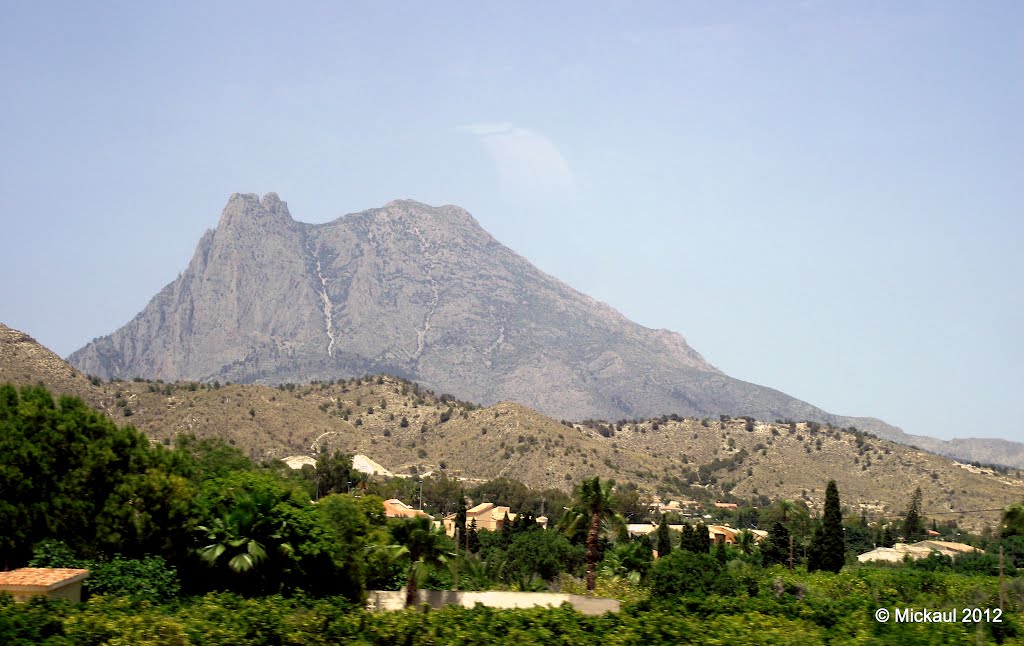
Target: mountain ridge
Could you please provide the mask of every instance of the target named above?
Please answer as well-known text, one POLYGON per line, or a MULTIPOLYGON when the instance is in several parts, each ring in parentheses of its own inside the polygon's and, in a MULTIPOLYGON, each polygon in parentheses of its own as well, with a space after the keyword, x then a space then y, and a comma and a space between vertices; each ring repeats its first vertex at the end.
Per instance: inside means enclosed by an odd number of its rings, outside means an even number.
POLYGON ((121 424, 134 424, 154 441, 171 445, 180 435, 221 438, 256 460, 315 455, 320 448, 370 456, 392 472, 411 474, 438 472, 472 481, 508 475, 536 487, 568 490, 581 478, 599 475, 649 495, 696 497, 707 502, 723 497, 731 500, 800 499, 820 512, 823 502, 823 482, 836 478, 852 513, 891 517, 904 510, 913 487, 922 487, 926 511, 977 531, 1000 520, 998 511, 982 511, 1018 502, 1024 493, 1021 474, 976 468, 860 432, 810 423, 777 424, 741 418, 714 420, 671 416, 622 424, 559 422, 517 403, 499 402, 485 408, 436 394, 406 381, 384 375, 301 385, 270 386, 188 382, 104 381, 82 375, 26 335, 0 325, 0 383, 47 386, 56 394, 77 395, 121 424))
POLYGON ((504 400, 515 401, 561 419, 627 419, 672 414, 692 416, 750 415, 759 419, 808 420, 844 427, 853 426, 904 442, 908 435, 876 418, 835 415, 772 388, 734 379, 709 363, 677 332, 651 329, 632 322, 616 310, 541 271, 488 234, 470 213, 457 206, 430 207, 412 200, 398 200, 317 225, 297 222, 277 194, 232 194, 217 225, 202 236, 187 270, 163 288, 130 323, 74 352, 67 360, 84 372, 100 376, 255 383, 307 382, 383 372, 422 383, 429 388, 486 404, 504 400))

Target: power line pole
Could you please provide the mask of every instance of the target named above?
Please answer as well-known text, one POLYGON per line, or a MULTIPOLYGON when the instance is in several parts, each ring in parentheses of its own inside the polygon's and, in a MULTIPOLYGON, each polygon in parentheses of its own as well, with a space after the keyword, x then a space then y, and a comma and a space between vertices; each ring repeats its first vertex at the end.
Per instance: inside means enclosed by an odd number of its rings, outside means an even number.
POLYGON ((459 548, 460 530, 458 526, 456 526, 454 531, 455 545, 456 552, 455 553, 455 560, 453 566, 454 588, 455 592, 459 590, 459 548))
POLYGON ((789 568, 791 572, 793 571, 794 557, 794 537, 790 534, 790 551, 789 564, 789 568))
POLYGON ((1000 545, 999 556, 999 607, 1001 611, 1004 606, 1004 589, 1003 585, 1004 569, 1004 549, 1002 545, 1000 545))

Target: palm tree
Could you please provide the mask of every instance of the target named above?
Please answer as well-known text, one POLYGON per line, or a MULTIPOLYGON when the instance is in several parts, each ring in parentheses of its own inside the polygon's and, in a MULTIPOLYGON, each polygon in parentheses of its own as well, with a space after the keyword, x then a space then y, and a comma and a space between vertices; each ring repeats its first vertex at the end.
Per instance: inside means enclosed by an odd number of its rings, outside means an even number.
POLYGON ((232 573, 245 574, 254 571, 269 558, 268 548, 288 557, 295 552, 285 536, 287 522, 273 520, 273 509, 278 501, 273 495, 259 492, 244 492, 236 494, 233 507, 220 517, 214 518, 208 526, 198 526, 196 530, 205 534, 208 544, 198 550, 199 556, 211 566, 215 566, 227 556, 227 566, 232 573))
POLYGON ((646 542, 638 542, 626 541, 618 543, 611 549, 606 551, 600 569, 602 576, 615 579, 624 579, 635 585, 639 584, 643 574, 647 569, 650 563, 650 551, 646 542))
POLYGON ((403 519, 391 526, 390 531, 395 544, 392 548, 391 556, 396 559, 408 557, 410 562, 407 578, 406 607, 415 606, 417 581, 425 577, 430 567, 444 565, 453 554, 447 550, 445 542, 446 538, 441 530, 435 528, 431 518, 423 516, 403 519))
POLYGON ((779 499, 774 504, 776 512, 779 516, 779 521, 785 525, 789 520, 790 516, 797 512, 797 506, 794 500, 790 499, 779 499))
POLYGON ((751 554, 754 548, 756 541, 754 533, 749 530, 742 530, 736 534, 736 546, 745 554, 751 554))
POLYGON ((587 523, 586 547, 587 551, 587 569, 586 582, 588 592, 592 592, 596 585, 596 571, 598 559, 598 542, 603 520, 609 521, 619 538, 623 538, 625 534, 625 522, 615 511, 613 494, 614 480, 600 481, 599 476, 582 481, 576 492, 576 501, 572 509, 563 516, 561 524, 569 536, 573 535, 578 530, 581 523, 587 523))

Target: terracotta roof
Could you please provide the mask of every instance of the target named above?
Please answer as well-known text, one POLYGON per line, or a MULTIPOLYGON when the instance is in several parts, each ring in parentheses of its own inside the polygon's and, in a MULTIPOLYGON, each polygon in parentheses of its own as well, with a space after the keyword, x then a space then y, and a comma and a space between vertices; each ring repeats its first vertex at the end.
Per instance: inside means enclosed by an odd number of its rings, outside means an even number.
POLYGON ((50 590, 84 579, 90 572, 85 569, 57 568, 21 568, 16 570, 0 572, 0 585, 9 588, 14 587, 43 588, 50 590))
POLYGON ((467 510, 467 514, 476 515, 490 509, 494 506, 493 503, 483 502, 467 510))

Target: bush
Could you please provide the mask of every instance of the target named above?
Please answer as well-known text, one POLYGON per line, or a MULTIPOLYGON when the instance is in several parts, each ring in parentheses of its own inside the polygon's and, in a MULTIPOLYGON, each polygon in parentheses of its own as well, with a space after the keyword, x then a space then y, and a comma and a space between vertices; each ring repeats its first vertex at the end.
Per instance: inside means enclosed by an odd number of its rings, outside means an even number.
POLYGON ((30 567, 82 568, 89 570, 89 575, 83 582, 82 587, 87 597, 96 594, 112 595, 132 598, 139 601, 163 602, 179 597, 181 585, 176 569, 160 557, 152 556, 140 559, 125 558, 117 554, 110 561, 79 559, 65 543, 53 540, 44 540, 35 547, 30 567))
POLYGON ((731 575, 723 569, 715 557, 709 554, 700 554, 684 550, 676 550, 668 556, 655 561, 650 573, 650 582, 653 595, 659 597, 717 594, 728 595, 734 592, 736 585, 731 575))
POLYGON ((583 548, 571 545, 564 535, 556 532, 528 529, 517 535, 510 543, 505 554, 507 559, 502 570, 502 577, 507 581, 515 581, 519 579, 527 579, 532 575, 536 575, 545 580, 551 580, 560 573, 567 570, 572 571, 584 562, 583 548))

